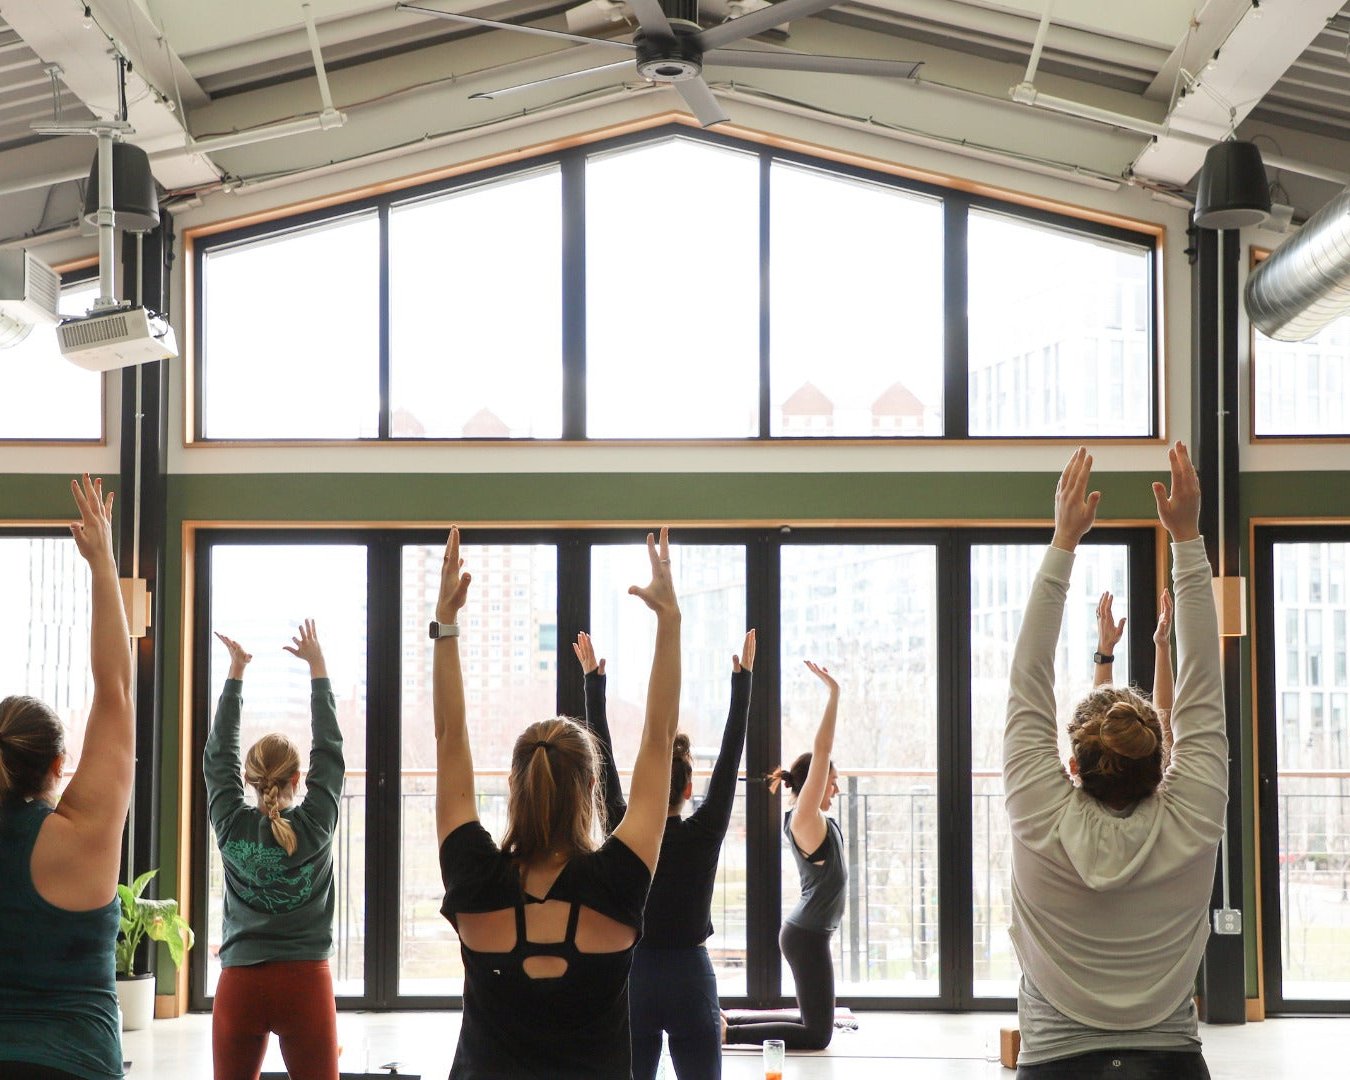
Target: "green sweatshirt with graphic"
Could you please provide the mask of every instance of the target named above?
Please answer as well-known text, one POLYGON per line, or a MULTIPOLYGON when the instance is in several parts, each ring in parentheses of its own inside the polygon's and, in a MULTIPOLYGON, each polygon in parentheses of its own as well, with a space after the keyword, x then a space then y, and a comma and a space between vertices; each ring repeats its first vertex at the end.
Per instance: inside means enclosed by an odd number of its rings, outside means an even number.
POLYGON ((223 937, 219 957, 223 967, 252 965, 272 961, 322 960, 332 956, 335 897, 332 844, 338 819, 345 768, 334 695, 328 678, 315 678, 311 690, 312 745, 304 800, 281 811, 296 833, 297 847, 291 856, 274 840, 270 821, 246 794, 242 773, 239 732, 242 703, 242 680, 227 679, 206 744, 203 763, 208 799, 208 812, 224 864, 223 937))

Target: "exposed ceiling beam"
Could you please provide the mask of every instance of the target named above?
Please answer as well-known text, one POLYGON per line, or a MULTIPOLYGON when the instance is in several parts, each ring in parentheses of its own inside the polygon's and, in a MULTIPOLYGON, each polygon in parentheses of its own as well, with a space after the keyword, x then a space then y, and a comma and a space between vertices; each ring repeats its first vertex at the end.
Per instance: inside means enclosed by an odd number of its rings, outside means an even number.
MULTIPOLYGON (((116 73, 105 32, 117 42, 120 50, 132 63, 132 73, 128 78, 128 119, 136 131, 130 141, 152 152, 182 149, 186 138, 175 100, 181 93, 185 109, 205 103, 206 97, 168 47, 143 9, 136 5, 90 2, 97 26, 87 29, 82 25, 80 3, 52 0, 7 0, 4 19, 43 60, 61 65, 63 82, 96 116, 111 117, 117 108, 116 73)), ((153 168, 157 180, 170 189, 214 182, 219 174, 206 158, 184 152, 156 155, 153 168)), ((87 139, 87 146, 91 161, 95 140, 87 139)))
MULTIPOLYGON (((1138 175, 1179 186, 1189 183, 1203 162, 1207 145, 1226 138, 1261 101, 1341 8, 1345 0, 1262 0, 1258 8, 1246 0, 1237 0, 1244 5, 1229 33, 1212 49, 1195 55, 1188 61, 1201 69, 1189 72, 1194 78, 1189 92, 1179 96, 1164 125, 1164 131, 1137 158, 1132 167, 1138 175)), ((1233 0, 1212 0, 1230 14, 1233 0)), ((1223 17, 1213 21, 1223 26, 1223 17)))

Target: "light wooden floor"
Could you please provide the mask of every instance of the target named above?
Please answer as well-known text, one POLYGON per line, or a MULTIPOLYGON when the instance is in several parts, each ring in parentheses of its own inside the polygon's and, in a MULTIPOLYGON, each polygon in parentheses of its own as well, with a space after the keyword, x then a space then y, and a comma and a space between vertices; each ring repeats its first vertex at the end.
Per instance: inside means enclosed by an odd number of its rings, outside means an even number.
MULTIPOLYGON (((827 1052, 789 1056, 786 1080, 1009 1080, 1014 1076, 996 1062, 998 1029, 1015 1021, 1009 1014, 860 1013, 858 1032, 840 1032, 827 1052)), ((1232 1027, 1202 1027, 1206 1058, 1215 1080, 1309 1080, 1348 1075, 1344 1048, 1350 1044, 1350 1017, 1278 1020, 1232 1027)), ((358 1071, 397 1059, 426 1080, 446 1080, 459 1027, 459 1013, 343 1013, 338 1015, 343 1069, 358 1071)), ((190 1015, 180 1019, 156 1021, 150 1030, 125 1033, 124 1051, 133 1064, 128 1080, 211 1080, 210 1015, 190 1015)), ((763 1076, 757 1052, 732 1050, 723 1059, 726 1080, 755 1080, 763 1076)), ((274 1040, 265 1068, 280 1070, 283 1066, 274 1040)), ((666 1060, 666 1080, 675 1080, 666 1060)))

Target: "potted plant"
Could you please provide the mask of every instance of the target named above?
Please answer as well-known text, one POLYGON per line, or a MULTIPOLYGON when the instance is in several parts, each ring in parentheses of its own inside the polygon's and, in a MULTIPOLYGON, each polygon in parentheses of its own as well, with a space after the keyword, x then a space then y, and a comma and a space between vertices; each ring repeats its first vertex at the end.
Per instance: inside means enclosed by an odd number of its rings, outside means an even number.
POLYGON ((119 884, 117 888, 121 906, 120 933, 115 947, 117 990, 125 1031, 147 1027, 153 1017, 155 982, 153 974, 133 974, 134 957, 144 937, 167 944, 174 967, 181 965, 184 954, 194 943, 194 932, 178 910, 176 899, 145 899, 141 894, 158 869, 152 869, 138 876, 130 885, 119 884))

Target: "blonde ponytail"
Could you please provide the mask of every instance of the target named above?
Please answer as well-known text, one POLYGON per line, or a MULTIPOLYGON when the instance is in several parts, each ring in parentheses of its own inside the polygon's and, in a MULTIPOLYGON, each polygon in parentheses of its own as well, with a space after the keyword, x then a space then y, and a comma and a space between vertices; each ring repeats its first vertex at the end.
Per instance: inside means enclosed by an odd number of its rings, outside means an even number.
POLYGON ((269 818, 273 837, 289 856, 296 852, 297 840, 293 826, 282 814, 282 789, 289 779, 299 771, 300 763, 298 749, 285 735, 274 733, 261 737, 250 749, 246 757, 244 773, 246 782, 257 790, 264 814, 269 818))
POLYGON ((567 857, 596 849, 598 833, 604 824, 604 810, 600 800, 600 757, 593 738, 586 729, 570 718, 559 717, 529 725, 517 740, 513 751, 508 796, 508 828, 501 847, 523 867, 548 854, 560 854, 567 857))

